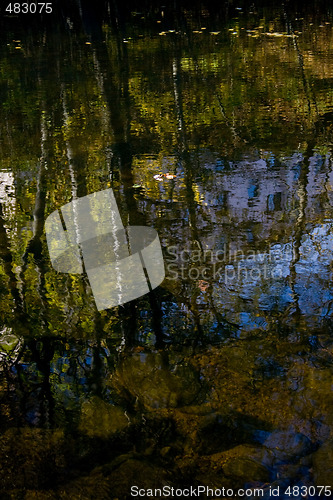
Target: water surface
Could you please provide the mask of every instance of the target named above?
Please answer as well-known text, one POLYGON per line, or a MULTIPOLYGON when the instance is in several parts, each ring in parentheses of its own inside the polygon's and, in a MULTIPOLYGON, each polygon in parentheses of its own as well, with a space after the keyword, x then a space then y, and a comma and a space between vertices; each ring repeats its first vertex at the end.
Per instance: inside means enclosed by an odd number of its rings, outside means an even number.
POLYGON ((231 4, 217 11, 203 5, 122 9, 94 10, 83 1, 80 11, 76 5, 57 6, 53 23, 45 18, 30 26, 15 18, 3 18, 0 54, 0 294, 1 494, 6 498, 130 498, 130 485, 137 484, 144 488, 206 484, 213 487, 252 488, 333 485, 332 465, 332 318, 333 182, 332 159, 333 121, 333 20, 331 8, 322 6, 314 11, 231 4), (158 230, 165 260, 166 279, 155 291, 125 305, 98 313, 86 275, 60 274, 51 267, 43 224, 50 213, 74 199, 112 187, 124 225, 146 225, 158 230))

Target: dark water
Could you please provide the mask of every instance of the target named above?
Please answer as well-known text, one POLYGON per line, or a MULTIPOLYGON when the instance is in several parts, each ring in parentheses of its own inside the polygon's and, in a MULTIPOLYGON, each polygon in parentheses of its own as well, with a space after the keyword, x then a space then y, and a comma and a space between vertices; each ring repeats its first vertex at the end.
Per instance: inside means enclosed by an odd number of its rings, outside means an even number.
POLYGON ((0 322, 0 425, 0 498, 27 499, 38 498, 127 499, 132 485, 147 488, 203 486, 232 488, 237 499, 237 488, 257 488, 268 499, 270 488, 279 488, 279 498, 321 498, 319 486, 333 486, 332 314, 333 186, 333 11, 322 2, 303 9, 292 3, 276 8, 242 2, 222 4, 218 10, 207 4, 140 5, 57 3, 51 16, 1 16, 0 81, 0 322), (153 292, 122 306, 97 312, 87 276, 55 272, 51 265, 43 225, 48 215, 71 200, 108 188, 113 189, 124 225, 144 225, 157 229, 163 249, 166 278, 153 292))

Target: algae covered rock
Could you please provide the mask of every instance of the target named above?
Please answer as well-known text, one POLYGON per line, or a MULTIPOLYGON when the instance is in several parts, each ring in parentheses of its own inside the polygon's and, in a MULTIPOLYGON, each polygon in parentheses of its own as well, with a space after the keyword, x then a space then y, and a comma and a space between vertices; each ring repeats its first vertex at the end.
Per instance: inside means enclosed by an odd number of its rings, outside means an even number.
POLYGON ((216 464, 220 463, 225 476, 234 478, 245 482, 251 480, 266 482, 270 480, 270 474, 269 469, 272 464, 272 456, 270 452, 264 448, 242 444, 220 454, 212 455, 212 462, 216 464))
POLYGON ((112 498, 123 498, 127 494, 130 499, 131 487, 134 486, 147 489, 161 488, 169 483, 168 473, 162 468, 150 462, 146 461, 141 458, 129 458, 120 465, 110 474, 109 479, 110 489, 113 496, 112 498))
POLYGON ((116 371, 112 378, 111 383, 118 393, 127 399, 130 394, 133 400, 145 407, 150 408, 173 408, 191 404, 195 402, 203 396, 203 387, 198 374, 192 366, 182 363, 170 363, 165 353, 150 353, 136 354, 125 358, 120 362, 116 371))
POLYGON ((331 439, 321 446, 313 456, 313 472, 314 480, 316 485, 333 485, 333 440, 331 439))
POLYGON ((299 458, 311 452, 312 443, 304 434, 295 432, 291 429, 287 430, 277 430, 271 433, 271 435, 265 440, 264 445, 266 448, 271 449, 278 460, 288 460, 288 461, 299 458))
POLYGON ((67 467, 68 448, 71 444, 66 441, 63 430, 47 430, 24 427, 22 428, 9 428, 0 438, 0 497, 4 499, 3 495, 9 490, 19 490, 25 488, 41 488, 53 480, 56 481, 58 477, 64 475, 67 467))
POLYGON ((124 412, 120 407, 112 405, 95 396, 88 401, 84 402, 82 406, 79 427, 80 432, 90 437, 109 438, 114 434, 125 429, 129 425, 129 421, 124 412))
MULTIPOLYGON (((203 484, 207 484, 218 487, 222 484, 229 487, 235 488, 239 488, 243 487, 245 483, 254 482, 259 482, 264 483, 270 481, 270 468, 272 464, 272 455, 270 451, 265 448, 242 444, 230 449, 226 451, 203 457, 198 457, 192 467, 192 474, 196 468, 195 478, 203 484)), ((192 464, 187 464, 188 468, 192 464)))
POLYGON ((69 482, 57 490, 57 499, 76 499, 89 500, 93 499, 100 500, 126 500, 134 497, 139 489, 152 490, 166 486, 171 484, 170 474, 161 467, 153 463, 148 461, 143 457, 134 453, 130 453, 119 456, 111 462, 95 468, 88 473, 69 482))

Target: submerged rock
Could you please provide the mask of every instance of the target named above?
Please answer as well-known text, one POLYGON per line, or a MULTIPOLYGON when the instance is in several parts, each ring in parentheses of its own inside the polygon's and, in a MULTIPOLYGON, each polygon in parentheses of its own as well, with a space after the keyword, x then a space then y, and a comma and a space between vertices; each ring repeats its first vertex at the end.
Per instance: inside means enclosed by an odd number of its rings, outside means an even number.
POLYGON ((288 430, 275 430, 264 442, 264 446, 273 451, 275 458, 279 461, 291 461, 310 453, 312 446, 311 441, 303 434, 294 432, 291 428, 288 430))
POLYGON ((195 402, 202 397, 203 391, 203 386, 200 381, 198 373, 189 365, 181 363, 177 364, 169 362, 168 358, 162 353, 139 353, 123 359, 119 364, 116 372, 112 377, 111 384, 124 398, 128 399, 129 394, 139 404, 147 408, 173 408, 191 404, 195 402))
POLYGON ((223 472, 227 477, 233 477, 245 482, 251 480, 260 481, 264 482, 269 481, 270 477, 269 469, 272 464, 272 456, 270 452, 264 448, 247 445, 239 445, 232 449, 222 453, 219 458, 216 454, 216 458, 221 461, 223 472))
MULTIPOLYGON (((64 432, 61 430, 47 430, 25 427, 22 428, 9 428, 0 438, 0 498, 6 498, 7 492, 13 490, 40 488, 47 487, 51 482, 56 482, 59 476, 65 477, 68 460, 70 443, 65 440, 64 432)), ((19 495, 7 498, 20 498, 19 495)))
POLYGON ((264 483, 270 481, 270 466, 272 465, 273 459, 271 452, 263 448, 243 444, 226 451, 201 458, 202 463, 200 469, 199 479, 203 480, 205 475, 211 479, 212 483, 217 485, 219 483, 227 484, 232 487, 243 487, 246 482, 253 481, 258 481, 264 483))
POLYGON ((313 456, 313 471, 314 481, 316 485, 333 485, 333 440, 331 439, 321 446, 318 450, 313 456))
POLYGON ((148 461, 144 457, 131 453, 117 457, 114 461, 101 466, 97 467, 89 473, 71 481, 63 487, 58 489, 56 498, 65 499, 74 499, 79 498, 85 500, 95 499, 102 500, 126 500, 134 497, 136 492, 140 489, 151 490, 152 492, 156 489, 171 485, 170 478, 170 474, 161 467, 148 461))
POLYGON ((123 409, 117 406, 112 405, 105 402, 96 396, 83 403, 81 413, 79 428, 80 432, 90 437, 98 437, 106 439, 118 432, 125 429, 129 425, 129 421, 125 414, 123 409))

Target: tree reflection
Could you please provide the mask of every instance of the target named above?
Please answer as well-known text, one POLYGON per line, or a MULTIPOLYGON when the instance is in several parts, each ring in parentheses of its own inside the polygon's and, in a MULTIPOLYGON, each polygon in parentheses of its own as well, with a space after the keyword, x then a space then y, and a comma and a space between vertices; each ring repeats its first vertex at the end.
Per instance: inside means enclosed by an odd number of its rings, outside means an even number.
MULTIPOLYGON (((116 471, 125 471, 143 463, 143 471, 177 470, 177 478, 193 479, 199 462, 201 477, 218 462, 244 466, 244 454, 255 432, 267 433, 286 422, 319 443, 320 432, 310 434, 321 418, 328 427, 329 358, 332 293, 330 252, 333 248, 332 211, 332 96, 330 90, 332 27, 311 14, 297 21, 288 11, 235 14, 232 1, 212 18, 209 7, 195 5, 189 10, 179 5, 129 11, 124 4, 103 2, 99 9, 82 0, 62 7, 59 23, 54 29, 8 35, 0 53, 1 91, 0 152, 2 163, 0 193, 0 361, 1 423, 6 431, 2 450, 15 439, 14 426, 51 430, 40 439, 51 442, 53 461, 74 460, 66 486, 61 485, 61 466, 56 465, 56 494, 68 498, 79 480, 91 484, 99 476, 103 495, 112 490, 116 471), (158 231, 165 254, 174 247, 173 272, 158 289, 121 307, 97 312, 86 275, 59 274, 51 267, 43 226, 48 215, 71 200, 112 187, 125 225, 152 226, 158 231), (307 401, 314 397, 317 407, 310 411, 290 381, 302 381, 307 401), (62 435, 53 432, 59 427, 77 442, 77 455, 66 448, 62 435), (228 248, 217 273, 206 252, 216 255, 228 248), (295 408, 303 409, 296 416, 289 405, 291 390, 295 408), (284 253, 278 263, 272 259, 272 251, 284 253), (320 369, 312 368, 312 354, 320 369), (237 447, 237 457, 227 452, 237 447)), ((34 437, 40 447, 39 434, 24 430, 18 440, 24 451, 34 437)), ((261 463, 252 469, 266 480, 266 466, 261 463)), ((239 481, 223 473, 213 480, 239 481)), ((276 462, 270 468, 278 476, 276 462)))

